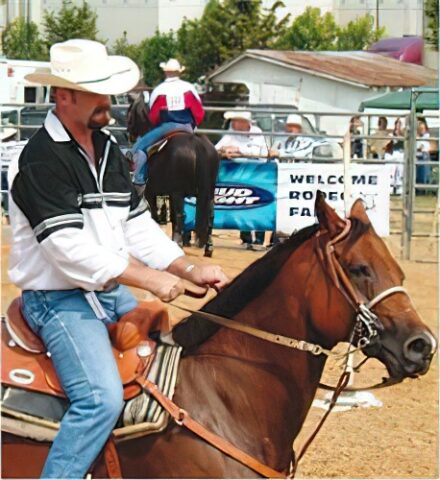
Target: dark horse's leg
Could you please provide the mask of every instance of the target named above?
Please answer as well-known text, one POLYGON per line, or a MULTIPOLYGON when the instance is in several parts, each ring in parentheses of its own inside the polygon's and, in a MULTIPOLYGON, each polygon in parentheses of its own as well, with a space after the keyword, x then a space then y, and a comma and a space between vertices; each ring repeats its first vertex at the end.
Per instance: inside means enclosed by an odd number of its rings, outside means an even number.
POLYGON ((212 232, 214 216, 214 201, 210 192, 205 195, 201 194, 197 197, 197 201, 195 225, 195 230, 197 238, 196 243, 197 247, 205 249, 204 256, 211 257, 213 252, 212 232))
POLYGON ((158 211, 157 206, 157 198, 156 196, 151 194, 148 190, 148 188, 146 188, 144 192, 145 199, 146 199, 149 205, 152 217, 155 221, 159 223, 158 211))
POLYGON ((172 226, 172 238, 179 246, 183 246, 183 242, 184 218, 184 198, 183 194, 177 193, 170 193, 170 214, 172 226))

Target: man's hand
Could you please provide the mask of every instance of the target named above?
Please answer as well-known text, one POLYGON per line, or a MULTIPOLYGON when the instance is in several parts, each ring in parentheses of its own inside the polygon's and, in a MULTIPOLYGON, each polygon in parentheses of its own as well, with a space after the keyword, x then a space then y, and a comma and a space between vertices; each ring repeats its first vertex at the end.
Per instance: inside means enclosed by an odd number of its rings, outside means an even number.
POLYGON ((192 263, 191 259, 185 256, 177 258, 168 268, 167 271, 191 282, 201 287, 211 287, 219 291, 229 284, 230 280, 219 265, 207 264, 196 264, 192 263))
POLYGON ((197 285, 211 287, 218 291, 220 291, 226 286, 230 283, 230 279, 226 275, 223 270, 219 265, 198 265, 194 267, 194 268, 186 278, 191 281, 197 285))
POLYGON ((157 279, 157 286, 150 287, 149 290, 164 302, 169 302, 173 300, 185 292, 185 288, 184 281, 174 275, 167 272, 161 272, 157 271, 161 274, 157 279))
POLYGON ((235 158, 236 158, 242 155, 241 154, 239 147, 233 146, 224 146, 226 147, 222 147, 219 151, 220 156, 228 159, 235 158))

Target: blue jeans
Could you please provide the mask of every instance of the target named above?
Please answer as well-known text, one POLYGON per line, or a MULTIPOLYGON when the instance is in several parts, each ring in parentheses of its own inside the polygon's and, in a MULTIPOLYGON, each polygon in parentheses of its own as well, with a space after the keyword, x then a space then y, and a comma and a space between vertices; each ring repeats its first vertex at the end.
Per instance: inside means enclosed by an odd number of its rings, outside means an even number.
POLYGON ((191 133, 193 132, 193 128, 191 124, 183 124, 175 122, 164 122, 162 124, 146 133, 146 134, 137 140, 131 150, 134 154, 139 150, 143 152, 146 156, 136 156, 135 160, 136 162, 135 170, 133 179, 133 183, 140 185, 144 184, 147 178, 147 157, 146 153, 148 148, 165 136, 170 131, 178 129, 183 129, 191 133))
POLYGON ((105 324, 115 322, 123 315, 137 306, 137 301, 126 287, 120 286, 110 292, 95 292, 102 307, 102 314, 98 315, 85 298, 85 292, 80 289, 53 291, 23 291, 23 313, 29 325, 42 339, 51 357, 59 379, 70 402, 70 405, 61 422, 60 429, 49 452, 41 477, 46 478, 84 478, 89 468, 105 444, 123 408, 123 390, 117 366, 112 352, 107 329, 105 324))

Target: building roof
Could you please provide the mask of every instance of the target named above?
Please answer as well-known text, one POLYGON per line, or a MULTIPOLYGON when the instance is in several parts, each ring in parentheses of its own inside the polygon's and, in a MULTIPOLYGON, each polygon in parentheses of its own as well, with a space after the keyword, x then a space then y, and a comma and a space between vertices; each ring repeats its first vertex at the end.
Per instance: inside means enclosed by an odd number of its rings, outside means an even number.
POLYGON ((211 74, 208 78, 213 79, 234 64, 246 58, 251 58, 297 70, 303 71, 309 74, 332 79, 343 82, 370 87, 389 87, 393 88, 432 85, 436 84, 438 76, 436 71, 422 66, 402 62, 376 54, 363 51, 339 52, 290 51, 272 50, 247 50, 246 52, 220 67, 211 74))

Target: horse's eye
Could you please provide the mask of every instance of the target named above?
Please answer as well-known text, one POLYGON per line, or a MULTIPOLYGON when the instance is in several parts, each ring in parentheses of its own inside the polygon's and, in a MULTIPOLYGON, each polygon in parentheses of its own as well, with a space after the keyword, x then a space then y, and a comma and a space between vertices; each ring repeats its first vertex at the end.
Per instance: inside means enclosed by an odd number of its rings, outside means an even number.
POLYGON ((370 277, 370 271, 368 266, 359 264, 360 265, 351 265, 348 269, 350 274, 357 277, 370 277))

